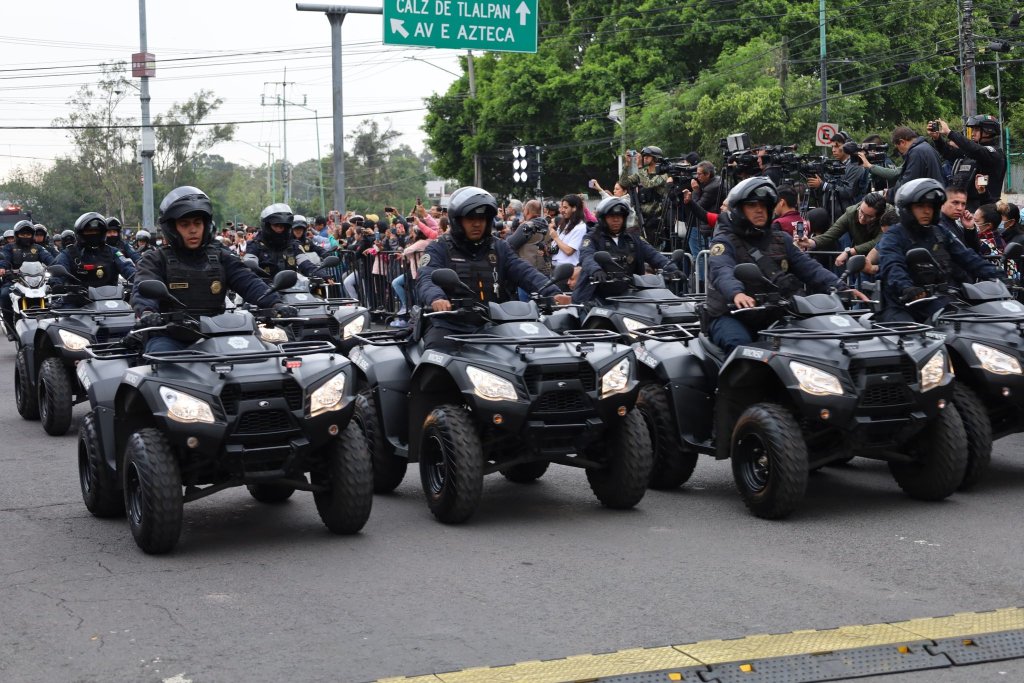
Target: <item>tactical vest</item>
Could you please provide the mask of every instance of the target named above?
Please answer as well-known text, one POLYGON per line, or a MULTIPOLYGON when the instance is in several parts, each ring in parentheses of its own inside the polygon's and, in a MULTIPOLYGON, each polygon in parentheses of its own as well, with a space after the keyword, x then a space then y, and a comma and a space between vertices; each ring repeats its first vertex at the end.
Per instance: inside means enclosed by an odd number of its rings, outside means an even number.
POLYGON ((644 274, 643 266, 637 257, 637 249, 633 238, 624 231, 619 234, 618 244, 609 235, 602 233, 595 233, 595 241, 600 248, 608 253, 614 262, 620 266, 627 273, 644 274))
POLYGON ((954 161, 949 185, 969 189, 974 189, 974 179, 978 172, 978 162, 974 159, 970 157, 960 157, 954 161))
POLYGON ((498 271, 498 257, 493 245, 493 237, 489 241, 487 247, 475 256, 471 256, 459 248, 449 234, 444 234, 439 239, 446 248, 448 264, 457 274, 460 280, 474 290, 481 301, 502 301, 498 271))
MULTIPOLYGON (((929 246, 931 252, 933 257, 942 269, 942 273, 946 275, 946 280, 960 269, 955 266, 947 246, 950 234, 937 225, 931 225, 930 231, 935 240, 934 244, 929 246)), ((960 280, 966 280, 968 276, 964 272, 964 277, 960 280)))
POLYGON ((40 261, 40 254, 41 248, 38 244, 27 248, 22 248, 15 243, 11 251, 11 261, 12 269, 16 270, 20 268, 23 263, 28 262, 36 262, 40 261))
POLYGON ((225 305, 226 273, 220 257, 222 251, 220 247, 215 245, 207 245, 202 249, 206 260, 200 265, 189 265, 181 262, 173 248, 165 245, 157 249, 165 265, 166 281, 169 292, 183 303, 190 311, 223 312, 225 305))
POLYGON ((107 245, 94 249, 90 249, 85 252, 81 251, 77 243, 68 247, 65 251, 72 261, 74 268, 73 273, 85 286, 94 287, 114 285, 118 282, 118 271, 115 264, 115 252, 107 245))
POLYGON ((260 248, 259 266, 272 275, 276 275, 280 270, 295 270, 296 266, 296 262, 291 243, 280 249, 275 249, 260 239, 257 243, 260 248))
MULTIPOLYGON (((726 231, 722 233, 728 238, 734 249, 736 264, 747 263, 757 263, 767 279, 772 280, 772 273, 765 271, 768 266, 763 259, 771 262, 777 270, 788 271, 785 233, 772 229, 769 233, 769 240, 767 250, 760 252, 762 256, 761 263, 752 255, 751 250, 760 251, 736 233, 726 231)), ((718 317, 728 314, 728 305, 734 303, 714 287, 709 285, 707 292, 706 308, 709 315, 713 317, 718 317)), ((773 291, 766 283, 763 287, 757 287, 752 291, 745 291, 749 295, 767 293, 773 291)))

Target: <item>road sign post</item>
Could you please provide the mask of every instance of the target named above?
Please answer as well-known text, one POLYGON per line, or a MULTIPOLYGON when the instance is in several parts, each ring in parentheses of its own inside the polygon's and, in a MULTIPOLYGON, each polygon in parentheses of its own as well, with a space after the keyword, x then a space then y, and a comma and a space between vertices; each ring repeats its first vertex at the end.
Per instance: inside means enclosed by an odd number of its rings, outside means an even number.
POLYGON ((537 0, 499 0, 485 1, 463 0, 384 0, 383 43, 395 45, 414 45, 440 48, 535 53, 537 49, 537 0))
POLYGON ((817 126, 815 140, 816 145, 822 147, 828 147, 831 145, 831 141, 838 131, 838 125, 830 123, 819 122, 817 126))

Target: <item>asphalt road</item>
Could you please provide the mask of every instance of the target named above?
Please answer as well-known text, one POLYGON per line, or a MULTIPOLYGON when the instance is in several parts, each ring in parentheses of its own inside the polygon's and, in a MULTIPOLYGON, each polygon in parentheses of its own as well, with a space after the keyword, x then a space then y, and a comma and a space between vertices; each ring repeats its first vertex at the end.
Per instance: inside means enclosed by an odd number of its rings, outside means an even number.
MULTIPOLYGON (((375 498, 371 520, 358 537, 332 537, 320 523, 310 494, 297 493, 286 505, 257 504, 242 490, 230 490, 185 506, 185 529, 177 551, 166 557, 147 557, 136 548, 124 520, 95 520, 82 505, 77 479, 76 432, 56 439, 18 416, 13 404, 13 346, 0 347, 0 428, 3 438, 0 455, 0 681, 354 681, 773 632, 881 622, 1024 605, 1020 496, 1024 488, 1024 455, 1019 437, 998 442, 992 475, 981 489, 940 503, 922 503, 903 496, 882 464, 863 460, 813 475, 805 505, 791 519, 772 523, 749 516, 735 493, 728 464, 702 459, 691 483, 677 492, 650 492, 635 511, 613 512, 596 504, 582 471, 554 467, 537 485, 521 486, 490 476, 478 515, 466 526, 446 527, 432 521, 413 470, 394 495, 375 498)), ((892 681, 1023 680, 1024 660, 888 677, 892 681)))

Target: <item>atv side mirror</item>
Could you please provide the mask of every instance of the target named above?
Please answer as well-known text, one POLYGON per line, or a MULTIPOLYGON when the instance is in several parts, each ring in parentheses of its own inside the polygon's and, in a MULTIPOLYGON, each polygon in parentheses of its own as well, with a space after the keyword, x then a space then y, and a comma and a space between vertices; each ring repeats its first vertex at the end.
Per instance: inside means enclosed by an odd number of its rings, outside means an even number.
POLYGON ((603 268, 607 267, 606 266, 614 264, 614 262, 609 253, 605 251, 597 251, 594 255, 595 262, 603 268))
POLYGON ((1006 247, 1003 255, 1005 260, 1019 260, 1024 254, 1024 245, 1018 242, 1010 242, 1006 247))
POLYGON ((47 268, 47 272, 52 276, 61 277, 66 278, 71 276, 70 272, 62 265, 52 265, 47 268))
POLYGON ((296 272, 291 270, 281 270, 275 275, 270 289, 274 292, 293 287, 297 283, 298 277, 296 272))
POLYGON ((847 261, 846 268, 846 277, 851 277, 863 271, 866 263, 866 256, 859 254, 851 256, 847 261))
POLYGON ((923 264, 937 265, 930 251, 924 248, 919 247, 909 250, 906 254, 906 261, 908 265, 912 266, 925 265, 923 264))
POLYGON ((683 249, 675 249, 672 253, 670 260, 678 266, 681 267, 684 261, 685 261, 686 253, 683 249))
POLYGON ((143 281, 138 284, 138 292, 142 297, 158 300, 170 299, 170 294, 165 283, 161 281, 149 279, 143 281))
POLYGON ((552 272, 548 284, 552 284, 567 281, 572 275, 575 267, 570 263, 560 263, 552 272))
POLYGON ((734 276, 742 283, 746 286, 760 286, 766 283, 770 283, 763 275, 759 267, 753 263, 741 263, 734 266, 734 276))
POLYGON ((454 270, 445 268, 433 271, 430 275, 432 282, 444 291, 447 295, 451 296, 460 291, 472 291, 460 279, 454 270))
POLYGON ((324 258, 320 265, 319 270, 336 267, 341 262, 340 258, 336 255, 331 255, 324 258))

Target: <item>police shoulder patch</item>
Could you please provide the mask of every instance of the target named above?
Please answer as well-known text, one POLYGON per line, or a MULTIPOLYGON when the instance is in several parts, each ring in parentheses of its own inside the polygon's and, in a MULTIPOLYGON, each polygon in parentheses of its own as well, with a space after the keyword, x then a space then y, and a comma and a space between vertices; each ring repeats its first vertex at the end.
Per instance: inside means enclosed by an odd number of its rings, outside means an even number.
POLYGON ((420 257, 418 262, 418 266, 422 268, 427 266, 430 262, 430 255, 425 253, 420 257))
POLYGON ((725 249, 725 245, 722 243, 716 243, 711 246, 710 253, 711 256, 718 256, 724 253, 725 249))
POLYGON ((588 238, 587 238, 582 241, 581 245, 582 247, 586 247, 590 245, 592 241, 588 238))

